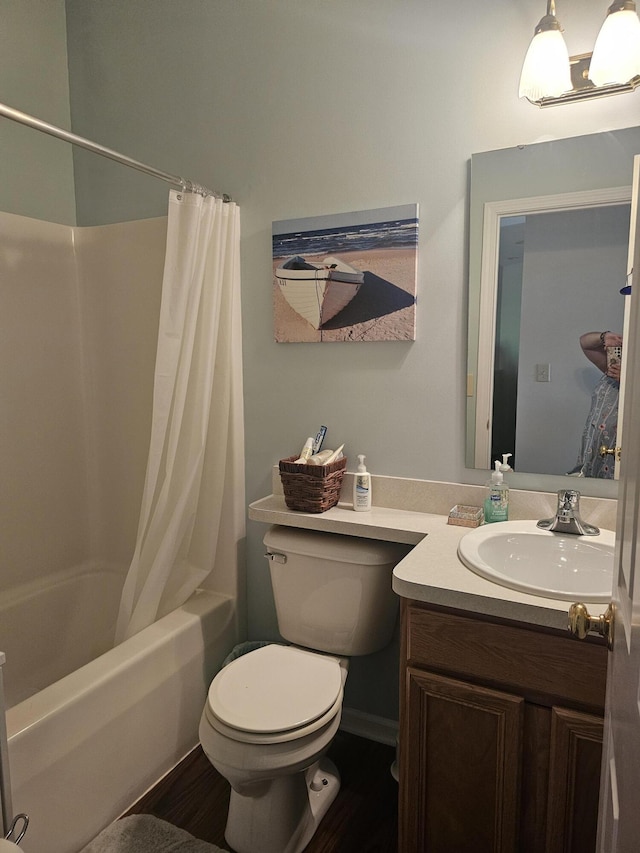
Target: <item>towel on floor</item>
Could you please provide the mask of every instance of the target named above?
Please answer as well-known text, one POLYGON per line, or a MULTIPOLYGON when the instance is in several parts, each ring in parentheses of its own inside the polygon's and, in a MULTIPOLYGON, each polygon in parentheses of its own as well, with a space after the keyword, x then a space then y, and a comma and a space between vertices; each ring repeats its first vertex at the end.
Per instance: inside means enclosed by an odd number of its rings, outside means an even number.
POLYGON ((183 830, 153 816, 144 814, 138 814, 122 818, 109 825, 92 841, 80 853, 225 853, 221 848, 200 840, 183 830))

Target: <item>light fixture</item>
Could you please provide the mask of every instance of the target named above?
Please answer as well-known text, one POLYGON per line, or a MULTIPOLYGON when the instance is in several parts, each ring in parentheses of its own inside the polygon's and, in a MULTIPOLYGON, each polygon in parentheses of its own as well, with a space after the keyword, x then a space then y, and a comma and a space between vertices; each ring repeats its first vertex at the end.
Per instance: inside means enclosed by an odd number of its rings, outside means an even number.
POLYGON ((547 13, 538 24, 524 61, 520 82, 519 95, 542 107, 626 92, 632 92, 640 83, 640 20, 637 15, 635 0, 615 0, 609 8, 593 52, 569 57, 562 34, 562 29, 555 14, 555 0, 547 0, 547 13))

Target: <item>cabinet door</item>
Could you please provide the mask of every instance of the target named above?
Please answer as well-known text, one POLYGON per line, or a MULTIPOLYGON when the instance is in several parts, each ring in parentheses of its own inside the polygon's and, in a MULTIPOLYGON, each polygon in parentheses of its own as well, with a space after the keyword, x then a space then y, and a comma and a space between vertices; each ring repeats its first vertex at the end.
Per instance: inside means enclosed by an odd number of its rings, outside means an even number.
POLYGON ((403 715, 400 791, 400 850, 404 853, 469 853, 516 853, 524 700, 520 697, 410 668, 406 671, 406 702, 403 715))
POLYGON ((596 849, 596 833, 599 789, 598 782, 601 760, 603 736, 603 718, 554 706, 552 710, 546 853, 590 853, 596 849))

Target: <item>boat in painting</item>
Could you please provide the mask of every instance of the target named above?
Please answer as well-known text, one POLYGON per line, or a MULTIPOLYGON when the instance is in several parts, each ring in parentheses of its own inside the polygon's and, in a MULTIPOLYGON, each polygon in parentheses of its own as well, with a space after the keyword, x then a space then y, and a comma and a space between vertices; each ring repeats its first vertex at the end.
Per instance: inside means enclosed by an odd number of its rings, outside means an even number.
POLYGON ((334 317, 354 298, 363 282, 365 274, 336 257, 328 256, 321 262, 310 262, 301 256, 297 255, 284 260, 276 269, 275 276, 282 294, 290 306, 316 329, 334 317))

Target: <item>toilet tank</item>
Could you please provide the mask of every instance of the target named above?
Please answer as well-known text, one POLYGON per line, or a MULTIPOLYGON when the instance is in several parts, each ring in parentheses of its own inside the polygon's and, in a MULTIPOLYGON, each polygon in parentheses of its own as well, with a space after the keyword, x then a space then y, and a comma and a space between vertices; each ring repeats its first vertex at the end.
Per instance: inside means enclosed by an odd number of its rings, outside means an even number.
POLYGON ((303 530, 275 525, 266 534, 263 541, 267 549, 279 629, 283 638, 294 644, 329 653, 354 656, 371 654, 386 646, 392 638, 398 610, 398 598, 392 590, 392 569, 410 551, 410 546, 337 534, 303 530))

